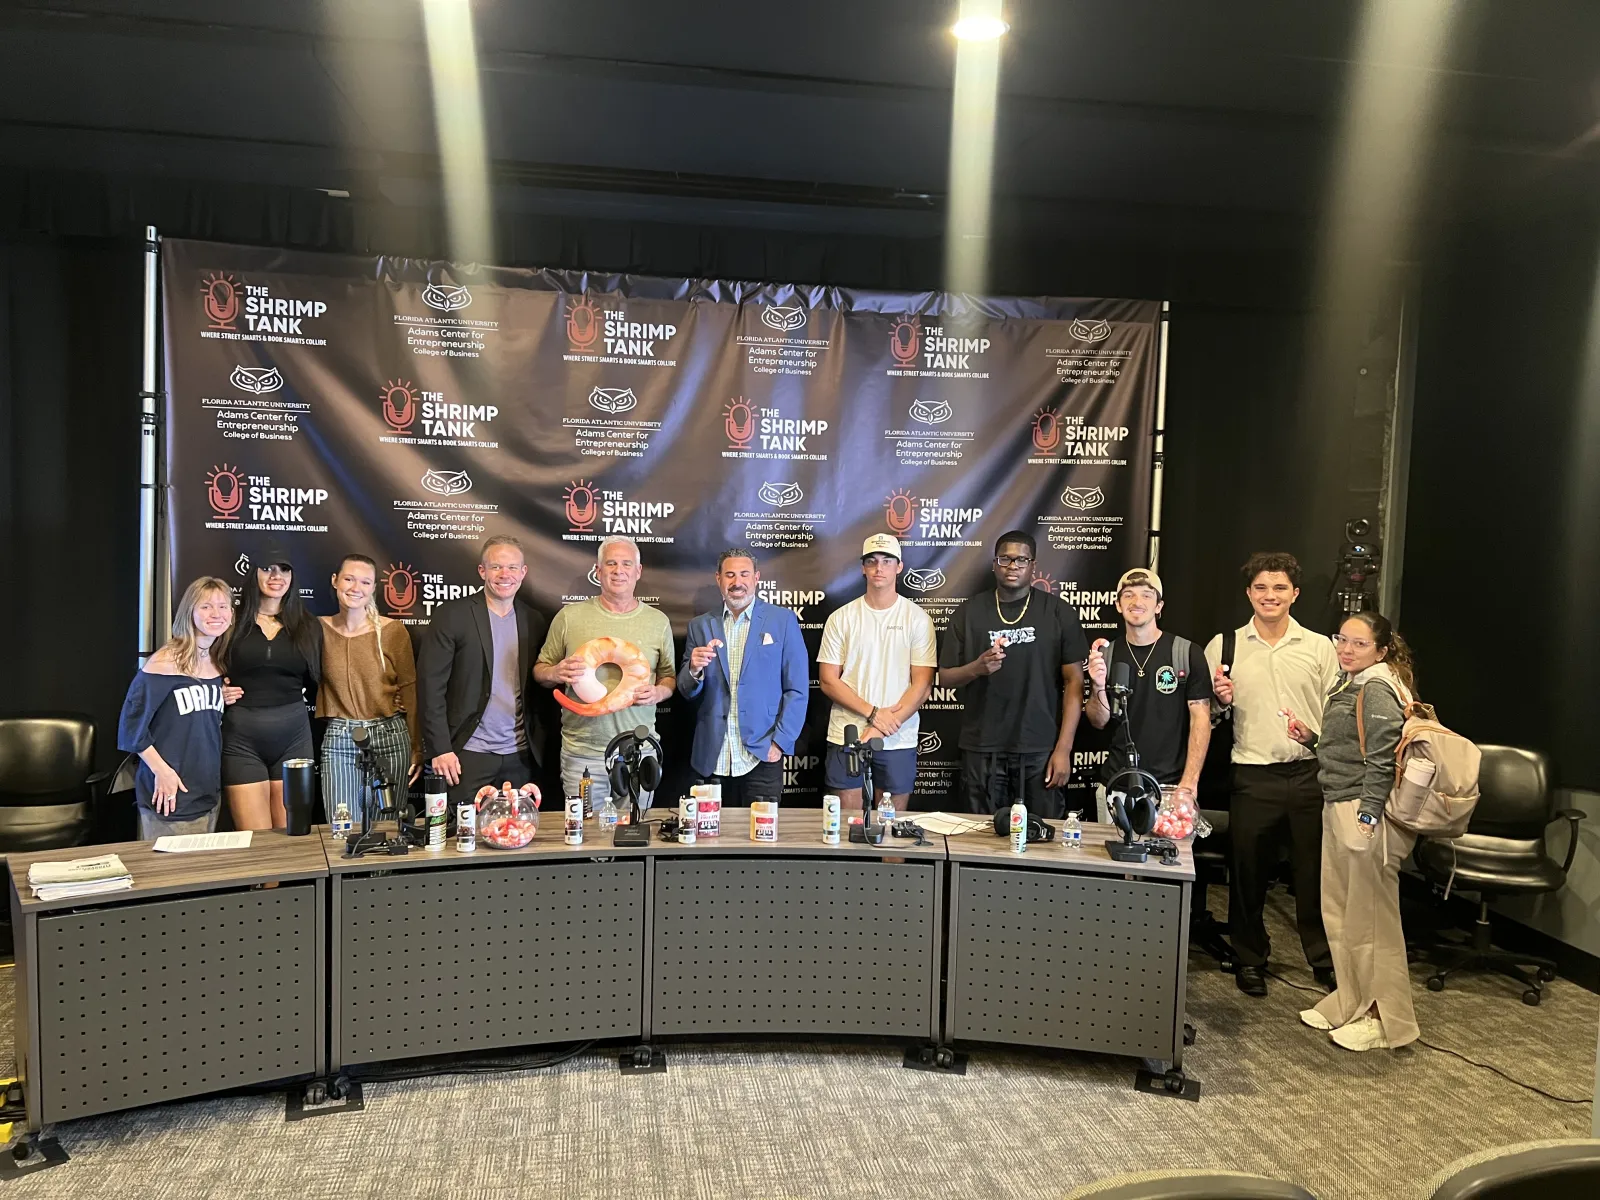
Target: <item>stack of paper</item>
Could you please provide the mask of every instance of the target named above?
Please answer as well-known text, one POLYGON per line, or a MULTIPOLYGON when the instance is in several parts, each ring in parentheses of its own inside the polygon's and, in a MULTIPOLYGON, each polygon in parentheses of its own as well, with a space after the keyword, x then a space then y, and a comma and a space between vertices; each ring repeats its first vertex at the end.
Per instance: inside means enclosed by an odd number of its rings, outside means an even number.
POLYGON ((132 888, 132 877, 118 855, 109 854, 98 857, 51 863, 35 863, 29 867, 28 880, 35 899, 48 900, 94 895, 132 888))

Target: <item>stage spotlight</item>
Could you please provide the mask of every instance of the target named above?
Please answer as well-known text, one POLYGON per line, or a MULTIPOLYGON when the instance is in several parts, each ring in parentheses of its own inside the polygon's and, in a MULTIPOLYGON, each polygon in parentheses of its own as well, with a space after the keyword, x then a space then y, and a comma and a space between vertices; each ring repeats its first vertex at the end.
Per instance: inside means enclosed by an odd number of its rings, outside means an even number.
POLYGON ((964 16, 951 27, 951 33, 958 39, 965 41, 992 41, 1004 35, 1009 29, 1009 25, 997 16, 964 16))
POLYGON ((464 264, 493 262, 491 211, 487 155, 472 14, 467 0, 424 0, 423 9, 451 257, 464 264))
POLYGON ((979 295, 985 291, 989 249, 992 176, 1000 55, 998 37, 1008 28, 1000 16, 1000 0, 962 0, 959 19, 951 30, 958 38, 952 111, 945 258, 945 291, 979 295))

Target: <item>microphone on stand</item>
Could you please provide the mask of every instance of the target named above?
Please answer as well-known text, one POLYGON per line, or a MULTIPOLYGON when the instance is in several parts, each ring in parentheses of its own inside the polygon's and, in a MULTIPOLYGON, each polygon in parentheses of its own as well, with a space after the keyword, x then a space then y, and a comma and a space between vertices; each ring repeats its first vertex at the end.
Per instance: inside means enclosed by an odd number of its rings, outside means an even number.
POLYGON ((1113 716, 1123 717, 1126 698, 1131 695, 1131 683, 1130 666, 1127 662, 1116 661, 1112 664, 1113 680, 1111 691, 1113 716))
POLYGON ((859 729, 854 723, 845 727, 843 732, 847 771, 851 777, 860 775, 859 736, 859 729))

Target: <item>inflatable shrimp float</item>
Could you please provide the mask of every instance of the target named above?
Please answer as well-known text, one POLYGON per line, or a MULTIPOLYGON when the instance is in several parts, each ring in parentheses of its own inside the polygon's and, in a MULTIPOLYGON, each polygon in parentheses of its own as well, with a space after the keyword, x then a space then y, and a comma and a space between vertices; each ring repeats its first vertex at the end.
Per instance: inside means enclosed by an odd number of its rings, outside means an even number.
POLYGON ((555 698, 560 705, 578 715, 592 717, 622 710, 632 705, 637 686, 654 683, 654 674, 642 651, 631 643, 612 637, 598 637, 585 642, 576 653, 585 663, 584 673, 570 685, 578 700, 571 700, 561 688, 554 691, 555 698), (598 679, 595 669, 604 664, 616 665, 622 672, 622 679, 608 692, 605 684, 598 679))

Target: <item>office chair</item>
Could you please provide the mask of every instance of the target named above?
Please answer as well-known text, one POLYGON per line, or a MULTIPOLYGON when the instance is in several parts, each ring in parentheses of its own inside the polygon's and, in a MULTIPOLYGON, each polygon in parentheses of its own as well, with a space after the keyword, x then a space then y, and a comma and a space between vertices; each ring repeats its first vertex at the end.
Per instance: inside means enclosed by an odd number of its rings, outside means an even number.
POLYGON ((1201 815, 1214 827, 1211 835, 1194 839, 1192 852, 1196 876, 1190 930, 1190 943, 1218 960, 1220 970, 1231 973, 1237 969, 1237 958, 1227 938, 1228 923, 1217 919, 1209 909, 1207 901, 1209 885, 1216 884, 1226 887, 1230 879, 1231 848, 1228 809, 1201 809, 1201 815))
POLYGON ((1528 1005, 1539 1004, 1544 983, 1555 978, 1555 962, 1545 957, 1494 949, 1488 915, 1489 902, 1500 897, 1551 892, 1563 887, 1578 843, 1578 824, 1586 815, 1576 808, 1554 811, 1549 764, 1540 752, 1499 745, 1483 745, 1480 772, 1481 796, 1466 834, 1454 841, 1419 839, 1414 852, 1415 864, 1432 883, 1478 894, 1480 907, 1468 943, 1439 938, 1424 949, 1437 970, 1426 982, 1431 991, 1442 991, 1447 975, 1458 968, 1491 968, 1524 984, 1523 1000, 1528 1005), (1545 827, 1558 818, 1568 820, 1571 836, 1564 862, 1558 863, 1545 852, 1545 827))
POLYGON ((1594 1195, 1600 1190, 1600 1138, 1538 1141, 1475 1153, 1452 1162, 1429 1181, 1431 1200, 1555 1200, 1560 1197, 1594 1195))
POLYGON ((1155 1170, 1125 1174, 1081 1186, 1068 1193, 1064 1200, 1173 1200, 1316 1200, 1314 1194, 1296 1184, 1254 1175, 1223 1170, 1155 1170))
POLYGON ((0 854, 60 848, 82 844, 89 836, 95 789, 109 778, 110 772, 94 773, 95 727, 89 715, 72 713, 43 713, 0 718, 0 854))

